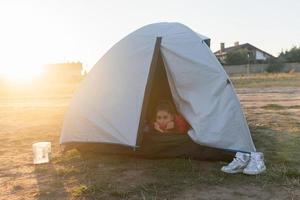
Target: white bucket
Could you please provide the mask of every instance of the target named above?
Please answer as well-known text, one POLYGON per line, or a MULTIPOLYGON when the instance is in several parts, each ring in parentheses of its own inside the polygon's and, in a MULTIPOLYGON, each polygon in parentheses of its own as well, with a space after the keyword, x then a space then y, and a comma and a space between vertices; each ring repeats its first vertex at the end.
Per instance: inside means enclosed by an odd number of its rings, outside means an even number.
POLYGON ((32 145, 33 151, 33 163, 36 164, 48 163, 50 160, 51 146, 51 142, 37 142, 39 143, 35 143, 32 145))

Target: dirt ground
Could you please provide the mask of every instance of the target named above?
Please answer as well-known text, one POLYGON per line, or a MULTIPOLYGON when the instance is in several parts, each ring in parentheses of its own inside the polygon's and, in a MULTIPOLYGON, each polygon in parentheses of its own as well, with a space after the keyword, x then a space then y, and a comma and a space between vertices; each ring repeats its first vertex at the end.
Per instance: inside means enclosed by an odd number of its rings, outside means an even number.
POLYGON ((14 97, 10 96, 0 97, 0 199, 90 199, 231 199, 279 199, 300 199, 300 146, 300 87, 275 87, 238 87, 237 92, 244 110, 258 150, 263 151, 265 154, 268 171, 261 175, 256 176, 236 175, 228 175, 220 172, 220 167, 226 163, 176 159, 151 160, 113 156, 104 156, 95 161, 83 161, 75 150, 62 155, 58 142, 64 116, 71 98, 71 94, 50 96, 20 96, 14 97), (52 141, 52 156, 51 163, 42 165, 33 165, 32 158, 32 144, 41 141, 52 141))

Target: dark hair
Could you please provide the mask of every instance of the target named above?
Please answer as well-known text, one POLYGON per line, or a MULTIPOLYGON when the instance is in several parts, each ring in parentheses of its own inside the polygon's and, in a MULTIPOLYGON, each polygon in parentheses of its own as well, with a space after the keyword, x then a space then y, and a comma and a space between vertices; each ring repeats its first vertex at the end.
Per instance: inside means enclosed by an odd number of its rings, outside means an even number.
POLYGON ((156 109, 155 115, 158 111, 165 111, 171 114, 171 115, 175 115, 176 113, 174 106, 170 103, 172 102, 166 101, 160 101, 157 106, 156 109))

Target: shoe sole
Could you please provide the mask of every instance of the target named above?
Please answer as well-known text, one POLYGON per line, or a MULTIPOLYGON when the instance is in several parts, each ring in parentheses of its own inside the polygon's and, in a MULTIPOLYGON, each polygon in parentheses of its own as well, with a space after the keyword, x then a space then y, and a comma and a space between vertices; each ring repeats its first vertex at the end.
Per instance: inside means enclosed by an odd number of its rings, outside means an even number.
POLYGON ((257 175, 264 172, 266 169, 266 167, 265 167, 260 171, 252 171, 254 172, 250 171, 245 171, 244 169, 243 174, 252 175, 257 175))
POLYGON ((221 171, 226 173, 231 174, 242 173, 243 171, 243 169, 241 169, 237 171, 226 171, 221 169, 221 171))

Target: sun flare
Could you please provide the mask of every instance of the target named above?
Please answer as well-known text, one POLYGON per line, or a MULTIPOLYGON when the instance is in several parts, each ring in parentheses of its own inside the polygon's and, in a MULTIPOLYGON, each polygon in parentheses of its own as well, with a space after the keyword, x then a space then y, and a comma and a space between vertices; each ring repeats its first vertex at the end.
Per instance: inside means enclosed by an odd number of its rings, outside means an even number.
POLYGON ((42 72, 41 68, 35 67, 13 67, 9 68, 2 69, 1 68, 0 75, 4 80, 12 82, 25 82, 32 81, 37 78, 42 74, 42 72))

